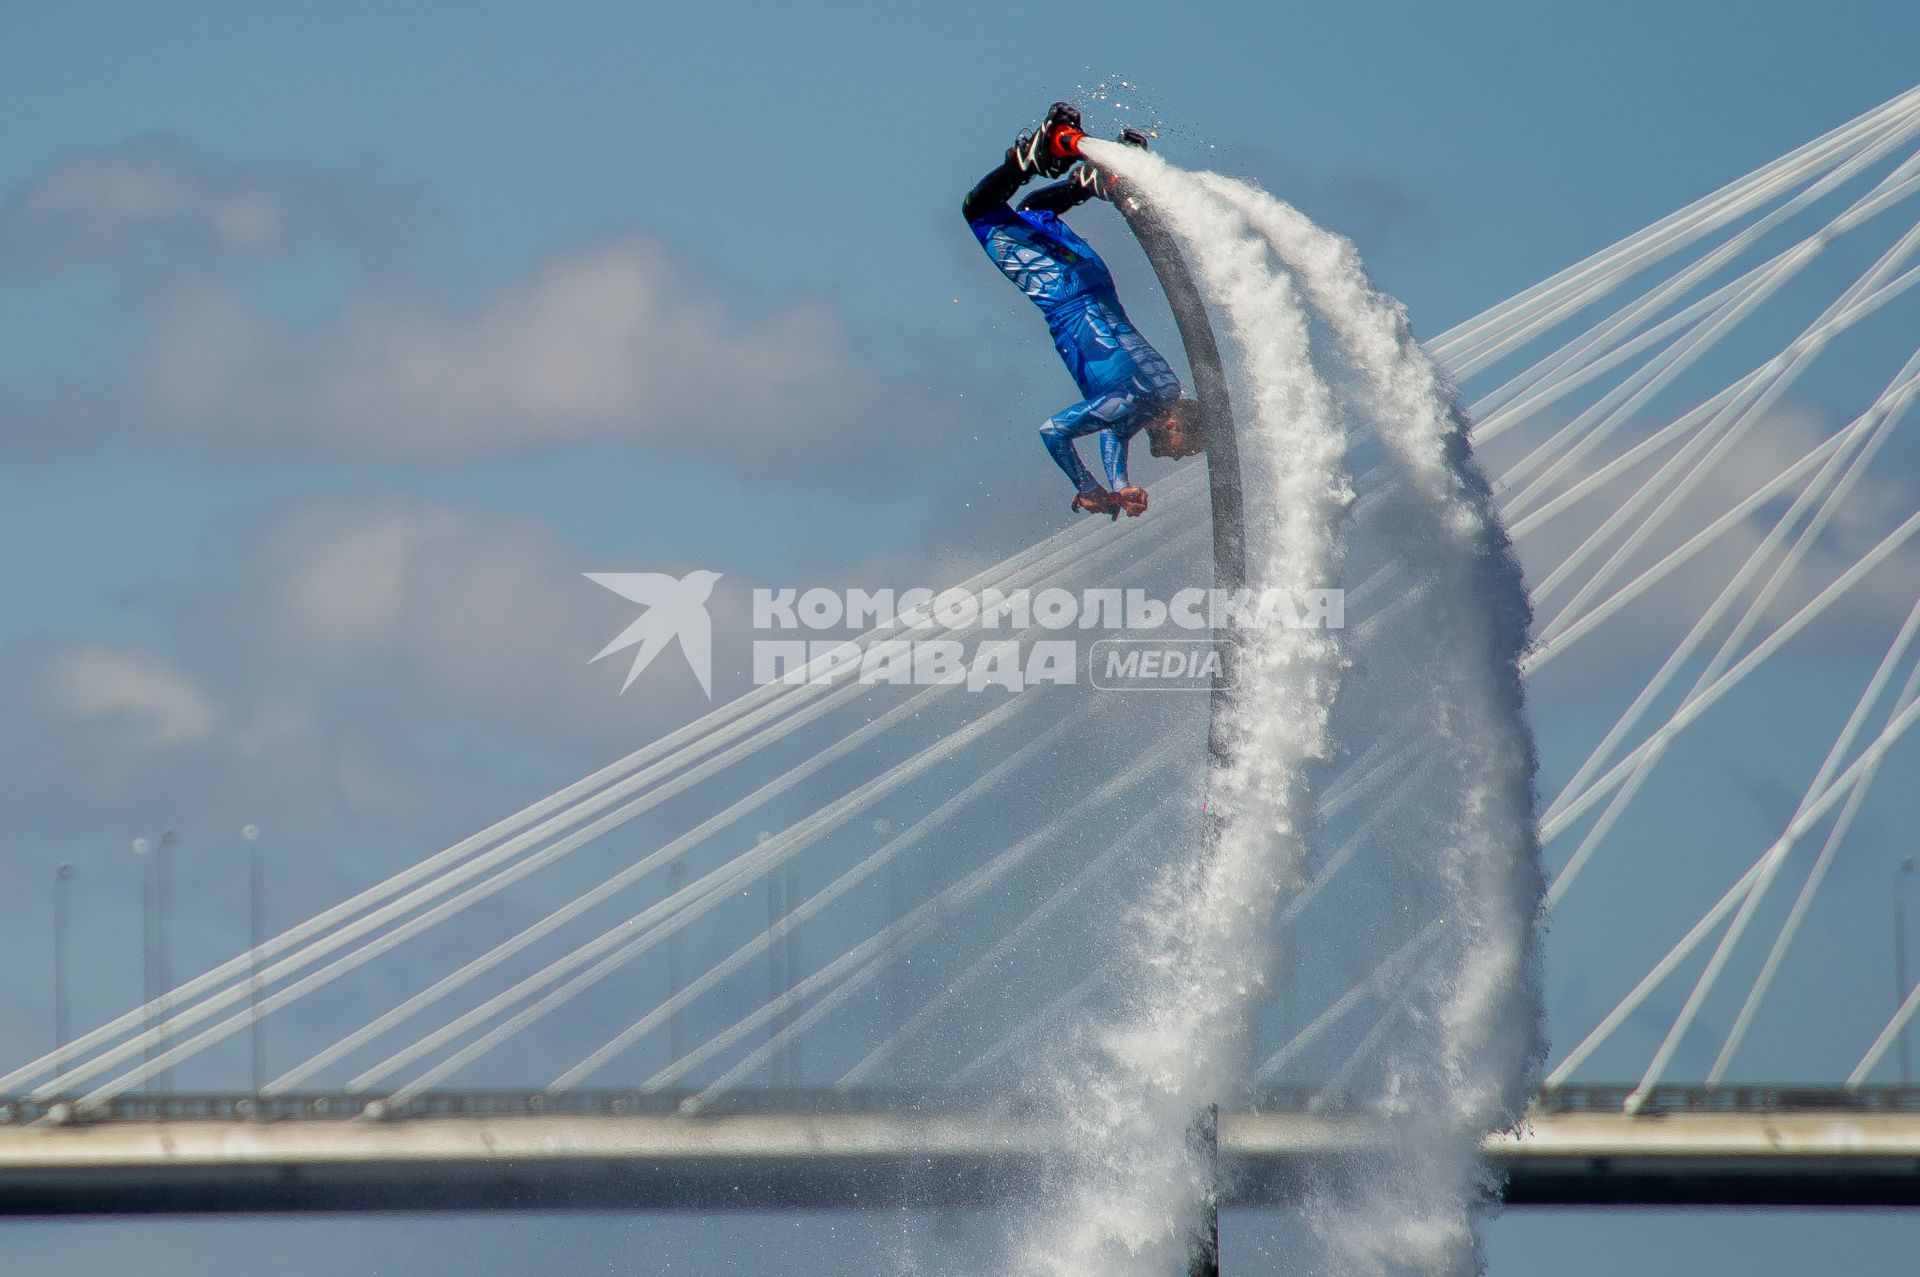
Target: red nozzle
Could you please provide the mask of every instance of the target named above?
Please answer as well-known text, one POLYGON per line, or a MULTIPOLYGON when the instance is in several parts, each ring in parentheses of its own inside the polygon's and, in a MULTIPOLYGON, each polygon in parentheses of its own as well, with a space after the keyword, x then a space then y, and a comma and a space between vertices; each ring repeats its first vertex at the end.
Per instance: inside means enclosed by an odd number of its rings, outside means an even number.
POLYGON ((1066 160, 1079 158, 1079 145, 1086 135, 1083 131, 1064 125, 1050 131, 1047 136, 1048 151, 1055 159, 1066 160))

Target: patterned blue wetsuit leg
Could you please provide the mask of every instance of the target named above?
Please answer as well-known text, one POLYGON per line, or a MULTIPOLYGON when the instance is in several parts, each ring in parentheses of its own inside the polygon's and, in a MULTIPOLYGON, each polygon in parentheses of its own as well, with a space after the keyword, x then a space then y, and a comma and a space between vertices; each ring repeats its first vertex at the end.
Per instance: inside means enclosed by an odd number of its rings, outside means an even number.
POLYGON ((1117 491, 1130 485, 1127 475, 1127 452, 1132 432, 1123 434, 1115 429, 1101 432, 1099 439, 1101 455, 1110 490, 1117 491))
POLYGON ((1085 493, 1099 486, 1081 458, 1073 440, 1087 434, 1098 433, 1101 458, 1110 490, 1128 486, 1127 467, 1128 442, 1136 432, 1170 405, 1177 396, 1177 382, 1172 391, 1157 389, 1141 392, 1132 387, 1085 400, 1053 416, 1039 431, 1043 444, 1078 490, 1085 493))
POLYGON ((1162 356, 1135 330, 1111 293, 1094 292, 1050 316, 1057 346, 1087 398, 1049 420, 1040 433, 1050 452, 1082 493, 1096 486, 1077 454, 1073 438, 1099 431, 1101 457, 1111 491, 1127 486, 1127 445, 1133 434, 1176 401, 1180 383, 1162 356))

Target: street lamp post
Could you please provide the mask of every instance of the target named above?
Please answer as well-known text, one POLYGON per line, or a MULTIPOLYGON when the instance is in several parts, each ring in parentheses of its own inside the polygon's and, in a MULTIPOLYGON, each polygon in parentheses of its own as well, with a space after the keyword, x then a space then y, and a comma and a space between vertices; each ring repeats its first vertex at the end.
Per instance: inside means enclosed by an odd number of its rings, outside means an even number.
MULTIPOLYGON (((888 968, 888 1015, 890 1040, 897 1041, 905 1019, 906 994, 905 985, 907 960, 897 953, 888 968)), ((886 891, 887 896, 886 913, 888 927, 896 924, 905 911, 905 894, 900 879, 899 856, 889 858, 887 866, 886 891)), ((896 1050, 891 1068, 892 1078, 897 1086, 901 1081, 901 1054, 896 1050)), ((886 832, 884 827, 877 832, 886 832)))
MULTIPOLYGON (((768 974, 768 1003, 773 1005, 778 999, 781 991, 780 958, 780 945, 777 939, 773 938, 782 916, 778 874, 769 872, 765 880, 769 942, 767 946, 768 974)), ((780 1083, 778 1053, 769 1055, 767 1066, 767 1084, 770 1090, 778 1090, 780 1083)), ((776 1025, 770 1021, 767 1031, 769 1042, 777 1031, 776 1025)))
POLYGON ((265 1062, 264 1024, 259 1012, 259 957, 263 939, 264 884, 259 853, 260 828, 254 824, 246 824, 240 833, 248 848, 249 868, 249 997, 251 1056, 251 1093, 258 1098, 264 1084, 265 1062))
MULTIPOLYGON (((1909 992, 1907 949, 1907 885, 1916 868, 1915 857, 1909 856, 1902 860, 1897 877, 1894 904, 1894 936, 1896 985, 1895 996, 1896 1010, 1904 1004, 1909 992)), ((1900 1082, 1903 1087, 1910 1083, 1910 1059, 1909 1026, 1902 1024, 1899 1036, 1899 1068, 1900 1082)))
POLYGON ((55 1071, 63 1067, 65 1050, 70 1037, 69 896, 74 870, 72 864, 62 863, 56 873, 54 891, 53 977, 54 983, 55 1071))
MULTIPOLYGON (((162 1002, 160 1012, 163 1022, 171 1013, 170 996, 173 985, 171 978, 171 952, 170 905, 171 891, 170 852, 178 839, 174 829, 166 829, 162 833, 158 852, 155 857, 155 875, 157 883, 155 912, 156 924, 156 978, 158 995, 162 1002)), ((160 1094, 170 1092, 170 1069, 163 1068, 154 1079, 160 1094)), ((171 1044, 165 1036, 157 1045, 163 1053, 171 1044)))
MULTIPOLYGON (((679 928, 675 927, 668 935, 666 943, 670 998, 677 998, 681 988, 681 956, 679 928)), ((672 1063, 677 1065, 682 1057, 683 1047, 681 1017, 677 1006, 668 1019, 669 1052, 672 1063)), ((670 894, 678 892, 686 871, 683 861, 676 859, 669 865, 670 894)))
MULTIPOLYGON (((136 837, 131 844, 132 853, 142 861, 143 884, 142 889, 143 916, 142 921, 142 963, 144 1024, 143 1049, 143 1064, 150 1065, 154 1054, 151 1034, 154 1027, 157 992, 155 974, 155 923, 157 890, 156 859, 153 855, 153 842, 145 837, 136 837)), ((153 1082, 150 1076, 144 1085, 149 1094, 153 1091, 153 1082)))
MULTIPOLYGON (((785 986, 783 996, 790 998, 796 980, 799 957, 797 928, 789 926, 783 941, 785 986)), ((786 1051, 787 1084, 789 1088, 799 1088, 801 1081, 801 1061, 798 1037, 789 1035, 786 1051)), ((798 887, 795 867, 790 861, 784 872, 783 918, 790 918, 796 906, 798 887)), ((796 1018, 790 1001, 781 1017, 782 1032, 788 1032, 796 1018)))

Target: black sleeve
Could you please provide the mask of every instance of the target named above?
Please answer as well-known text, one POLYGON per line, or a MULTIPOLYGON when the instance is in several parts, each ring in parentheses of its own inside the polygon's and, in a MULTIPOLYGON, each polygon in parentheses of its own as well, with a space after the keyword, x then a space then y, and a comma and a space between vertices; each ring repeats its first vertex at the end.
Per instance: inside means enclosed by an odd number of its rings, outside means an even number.
POLYGON ((1091 198, 1094 193, 1091 187, 1072 180, 1047 185, 1031 193, 1020 205, 1022 210, 1044 211, 1061 215, 1091 198))
POLYGON ((1005 205, 1028 178, 1009 153, 1007 159, 980 179, 964 199, 962 207, 963 217, 970 223, 996 206, 1005 205))

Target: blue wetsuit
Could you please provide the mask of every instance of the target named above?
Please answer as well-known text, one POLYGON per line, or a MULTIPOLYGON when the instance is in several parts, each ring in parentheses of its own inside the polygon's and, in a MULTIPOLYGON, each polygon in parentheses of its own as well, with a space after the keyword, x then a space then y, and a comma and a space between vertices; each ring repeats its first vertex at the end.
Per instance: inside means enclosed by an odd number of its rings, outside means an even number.
POLYGON ((1099 432, 1102 461, 1111 490, 1127 487, 1127 444, 1134 434, 1177 401, 1181 385, 1170 365, 1131 324, 1118 298, 1111 275, 1096 251, 1064 223, 1056 212, 1086 199, 1085 188, 1067 183, 1037 191, 1017 212, 1005 202, 1020 180, 1018 170, 1005 166, 981 181, 962 207, 970 227, 995 264, 1042 310, 1056 348, 1085 398, 1051 417, 1039 431, 1046 448, 1081 493, 1098 488, 1072 441, 1080 435, 1099 432))

